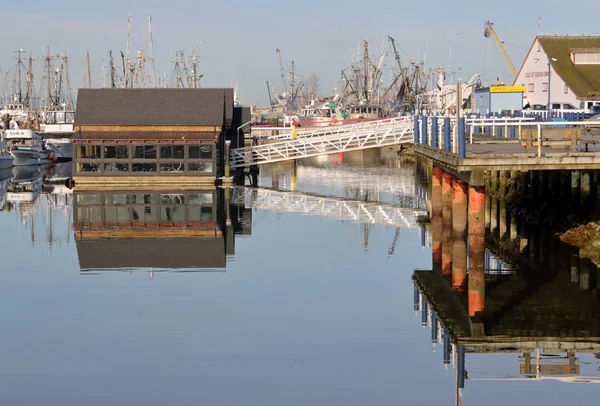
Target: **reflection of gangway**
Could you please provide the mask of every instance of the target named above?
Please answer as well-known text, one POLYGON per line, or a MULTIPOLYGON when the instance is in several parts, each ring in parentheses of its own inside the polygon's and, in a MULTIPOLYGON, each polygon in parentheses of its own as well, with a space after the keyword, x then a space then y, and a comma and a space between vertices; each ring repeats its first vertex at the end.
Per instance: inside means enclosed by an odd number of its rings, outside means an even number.
POLYGON ((413 229, 419 228, 418 218, 428 215, 426 210, 371 203, 354 200, 349 200, 319 196, 293 192, 282 192, 274 190, 237 187, 233 189, 232 204, 243 204, 250 207, 315 216, 321 216, 333 219, 355 221, 360 223, 375 224, 413 229))
POLYGON ((240 148, 231 150, 231 168, 238 168, 337 153, 375 148, 412 142, 413 126, 413 120, 409 117, 397 117, 378 121, 339 126, 334 126, 296 134, 296 140, 292 132, 281 135, 282 141, 244 148, 240 148))

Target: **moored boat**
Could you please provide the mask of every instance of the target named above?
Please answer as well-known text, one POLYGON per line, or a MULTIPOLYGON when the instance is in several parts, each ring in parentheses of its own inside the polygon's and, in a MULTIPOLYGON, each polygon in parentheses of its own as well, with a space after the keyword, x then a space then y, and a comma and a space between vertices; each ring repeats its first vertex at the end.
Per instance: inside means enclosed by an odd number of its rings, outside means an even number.
POLYGON ((13 162, 13 158, 9 151, 8 150, 5 143, 2 141, 0 141, 0 170, 3 169, 9 168, 12 166, 13 162))
POLYGON ((54 154, 46 148, 41 137, 32 130, 26 129, 22 130, 7 130, 4 137, 6 142, 7 148, 13 158, 13 166, 35 165, 47 164, 51 162, 55 159, 54 154))

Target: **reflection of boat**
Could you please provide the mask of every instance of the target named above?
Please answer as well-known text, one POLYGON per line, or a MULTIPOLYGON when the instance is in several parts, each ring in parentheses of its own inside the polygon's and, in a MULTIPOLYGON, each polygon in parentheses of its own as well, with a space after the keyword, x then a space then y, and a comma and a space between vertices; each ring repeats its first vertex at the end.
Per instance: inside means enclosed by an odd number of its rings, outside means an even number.
POLYGON ((17 166, 12 169, 13 177, 8 186, 7 200, 11 202, 32 202, 41 194, 44 177, 48 170, 48 166, 29 166, 17 167, 17 166))
POLYGON ((0 210, 3 210, 5 202, 6 195, 10 181, 13 176, 12 171, 9 169, 1 169, 0 172, 0 210))
POLYGON ((13 158, 9 151, 7 150, 6 145, 4 142, 0 142, 0 169, 10 168, 12 166, 13 162, 13 158))
POLYGON ((49 150, 45 148, 41 137, 32 130, 7 130, 5 133, 5 138, 7 145, 7 147, 14 159, 14 166, 35 165, 49 163, 53 157, 53 156, 49 150))

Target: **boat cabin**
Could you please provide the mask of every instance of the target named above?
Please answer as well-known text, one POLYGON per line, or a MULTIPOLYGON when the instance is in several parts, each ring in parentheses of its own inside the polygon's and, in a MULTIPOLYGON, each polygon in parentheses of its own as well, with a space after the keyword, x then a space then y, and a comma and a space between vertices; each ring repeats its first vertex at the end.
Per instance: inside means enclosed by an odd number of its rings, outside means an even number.
POLYGON ((4 138, 8 147, 31 147, 33 146, 38 147, 42 147, 43 141, 41 137, 32 130, 26 129, 20 130, 22 129, 17 130, 14 129, 10 130, 6 130, 4 134, 4 138))
POLYGON ((99 185, 177 185, 181 186, 214 185, 216 178, 222 176, 224 171, 225 139, 233 120, 233 89, 79 89, 78 104, 74 124, 73 149, 73 177, 76 187, 99 185))
POLYGON ((348 108, 349 117, 350 119, 371 118, 378 118, 383 117, 383 111, 381 107, 377 106, 368 106, 352 106, 348 108))

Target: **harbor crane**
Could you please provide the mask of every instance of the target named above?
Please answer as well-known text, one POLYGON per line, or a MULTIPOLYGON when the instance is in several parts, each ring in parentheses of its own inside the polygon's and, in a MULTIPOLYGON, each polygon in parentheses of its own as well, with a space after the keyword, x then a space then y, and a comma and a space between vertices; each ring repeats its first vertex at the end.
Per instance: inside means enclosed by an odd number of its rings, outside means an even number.
POLYGON ((484 34, 485 38, 490 38, 492 35, 508 63, 513 73, 516 77, 518 74, 503 45, 503 43, 499 38, 493 26, 493 23, 488 20, 486 20, 484 28, 484 34))

